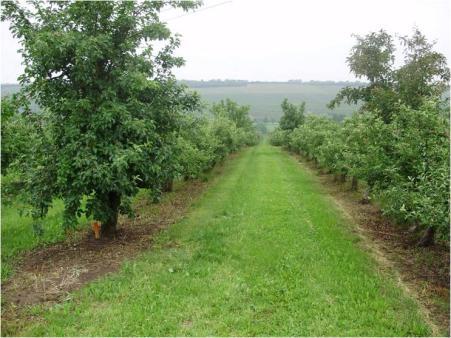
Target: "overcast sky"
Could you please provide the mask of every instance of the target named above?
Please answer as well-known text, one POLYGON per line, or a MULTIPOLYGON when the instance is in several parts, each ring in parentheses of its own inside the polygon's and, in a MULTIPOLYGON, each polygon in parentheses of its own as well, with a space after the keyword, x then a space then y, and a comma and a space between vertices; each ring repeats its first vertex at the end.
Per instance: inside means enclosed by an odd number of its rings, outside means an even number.
MULTIPOLYGON (((345 63, 346 57, 355 41, 350 35, 354 33, 362 35, 382 28, 393 34, 405 35, 410 33, 415 25, 431 40, 437 40, 436 50, 445 54, 449 61, 451 57, 451 13, 450 0, 278 0, 206 0, 202 10, 182 16, 176 10, 164 10, 161 16, 173 31, 182 34, 182 45, 176 53, 186 59, 186 66, 175 71, 179 79, 236 79, 282 81, 292 79, 315 80, 354 80, 345 63)), ((9 33, 7 23, 1 23, 1 83, 15 83, 18 75, 22 72, 21 58, 16 51, 19 46, 9 33)))

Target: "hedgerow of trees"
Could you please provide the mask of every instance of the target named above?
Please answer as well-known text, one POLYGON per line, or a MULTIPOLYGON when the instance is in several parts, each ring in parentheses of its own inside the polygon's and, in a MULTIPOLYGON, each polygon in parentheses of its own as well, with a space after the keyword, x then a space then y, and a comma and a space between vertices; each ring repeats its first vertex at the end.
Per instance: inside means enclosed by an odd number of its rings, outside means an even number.
POLYGON ((359 180, 365 182, 366 189, 363 202, 376 197, 384 213, 403 223, 410 223, 425 230, 418 244, 425 246, 432 244, 435 237, 449 239, 449 99, 444 94, 449 88, 450 72, 443 55, 433 50, 432 44, 416 28, 411 37, 401 37, 405 57, 403 65, 398 69, 393 68, 395 50, 393 38, 383 30, 363 37, 357 36, 357 43, 352 49, 347 61, 351 70, 357 77, 367 79, 368 85, 354 88, 350 87, 343 88, 330 103, 331 108, 344 101, 351 103, 362 103, 360 111, 342 123, 323 117, 307 116, 302 123, 289 111, 285 109, 279 128, 274 131, 271 137, 272 144, 284 146, 313 160, 320 166, 327 169, 343 182, 347 177, 351 180, 353 189, 357 189, 359 180), (286 129, 286 118, 298 127, 286 129))
POLYGON ((181 178, 195 178, 241 146, 255 144, 257 135, 248 115, 250 109, 229 101, 215 105, 210 114, 202 114, 198 94, 188 91, 174 79, 172 69, 183 64, 183 60, 173 54, 180 42, 159 19, 159 13, 165 5, 188 10, 198 7, 199 3, 194 1, 149 1, 41 2, 37 1, 24 5, 14 2, 2 2, 2 20, 9 20, 11 32, 21 41, 25 72, 20 78, 22 93, 2 101, 2 174, 15 177, 14 181, 21 187, 22 196, 32 207, 35 229, 42 229, 42 220, 56 197, 64 200, 64 228, 70 228, 76 224, 78 216, 83 213, 102 222, 102 234, 115 233, 119 213, 131 213, 131 199, 141 187, 147 189, 153 200, 158 200, 161 192, 171 189, 173 179, 181 178), (29 100, 35 100, 42 110, 34 114, 26 107, 29 100), (154 46, 157 41, 164 46, 158 49, 154 46))

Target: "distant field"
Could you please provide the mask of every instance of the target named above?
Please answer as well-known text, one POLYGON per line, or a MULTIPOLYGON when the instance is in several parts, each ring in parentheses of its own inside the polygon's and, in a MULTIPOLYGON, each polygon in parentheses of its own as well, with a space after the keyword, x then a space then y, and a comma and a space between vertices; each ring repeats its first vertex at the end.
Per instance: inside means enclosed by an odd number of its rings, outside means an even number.
MULTIPOLYGON (((291 102, 296 103, 306 102, 307 111, 314 114, 325 115, 340 119, 344 116, 350 116, 358 107, 344 104, 333 110, 329 110, 326 106, 339 90, 347 84, 343 83, 325 82, 304 83, 282 82, 260 82, 256 83, 243 81, 243 83, 236 80, 236 83, 229 81, 214 83, 208 82, 204 83, 197 81, 186 82, 195 92, 196 90, 207 103, 217 102, 223 99, 229 98, 241 104, 251 105, 251 116, 260 121, 266 120, 275 122, 279 120, 282 112, 280 106, 284 98, 288 98, 291 102)), ((2 96, 11 94, 17 92, 20 87, 16 84, 2 84, 1 88, 2 92, 2 96)))
POLYGON ((1 84, 1 97, 13 94, 19 91, 20 87, 20 85, 16 84, 1 84))
MULTIPOLYGON (((7 96, 10 95, 17 93, 20 89, 20 85, 18 84, 1 84, 1 97, 7 96)), ((34 102, 32 102, 30 106, 31 111, 35 111, 35 112, 40 110, 40 107, 34 102)))
POLYGON ((334 98, 336 94, 344 85, 337 83, 332 84, 320 83, 311 84, 307 83, 248 83, 247 85, 227 86, 201 87, 192 88, 199 93, 205 101, 209 103, 216 102, 222 99, 229 98, 241 104, 251 105, 251 115, 255 118, 259 120, 278 121, 282 113, 280 105, 284 98, 288 98, 292 102, 297 103, 306 102, 307 111, 314 114, 334 116, 338 118, 351 115, 357 108, 357 106, 342 105, 338 108, 330 111, 326 106, 329 101, 334 98))

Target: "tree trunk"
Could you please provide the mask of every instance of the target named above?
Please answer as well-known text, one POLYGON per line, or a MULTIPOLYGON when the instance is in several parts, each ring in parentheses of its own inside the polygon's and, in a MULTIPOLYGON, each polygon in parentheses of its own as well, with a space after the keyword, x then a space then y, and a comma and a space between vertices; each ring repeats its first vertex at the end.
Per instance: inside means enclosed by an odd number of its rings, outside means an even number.
POLYGON ((343 183, 346 181, 346 174, 340 174, 340 182, 343 183))
POLYGON ((120 204, 121 202, 121 195, 116 192, 109 192, 107 200, 108 206, 108 219, 102 224, 101 231, 102 236, 110 236, 115 234, 117 229, 117 224, 120 204))
POLYGON ((358 179, 354 176, 352 177, 351 186, 351 190, 353 191, 357 191, 358 187, 358 179))
POLYGON ((434 244, 435 230, 433 227, 428 227, 424 233, 422 237, 418 243, 418 246, 425 247, 426 247, 430 246, 434 244))
POLYGON ((168 180, 163 184, 162 191, 165 192, 172 192, 173 190, 173 181, 174 180, 170 179, 168 180))
POLYGON ((409 233, 415 233, 418 229, 418 224, 415 224, 411 226, 408 230, 409 233))
POLYGON ((360 202, 362 204, 369 204, 370 202, 370 189, 368 188, 366 188, 363 194, 363 196, 360 202))

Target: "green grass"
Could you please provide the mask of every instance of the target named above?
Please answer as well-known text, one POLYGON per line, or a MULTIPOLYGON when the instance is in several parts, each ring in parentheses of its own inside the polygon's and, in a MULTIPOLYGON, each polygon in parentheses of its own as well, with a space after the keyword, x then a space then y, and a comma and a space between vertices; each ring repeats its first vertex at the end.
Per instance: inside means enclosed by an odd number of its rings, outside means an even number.
MULTIPOLYGON (((54 204, 49 210, 47 217, 42 222, 44 231, 42 236, 36 236, 33 231, 31 216, 21 213, 23 206, 16 201, 6 204, 2 200, 1 217, 1 253, 2 257, 1 276, 1 280, 3 281, 10 277, 14 271, 14 266, 21 254, 38 247, 64 240, 66 236, 62 227, 64 205, 61 200, 55 200, 54 204)), ((85 217, 79 218, 79 224, 84 224, 87 222, 85 217)), ((81 227, 78 224, 77 228, 81 227)))
POLYGON ((403 336, 428 335, 432 333, 422 318, 416 305, 396 284, 393 278, 380 270, 374 260, 358 246, 358 238, 349 231, 351 227, 322 193, 318 182, 293 159, 278 149, 265 144, 248 149, 226 165, 224 172, 193 207, 187 217, 158 236, 152 249, 137 259, 126 263, 120 272, 92 283, 75 294, 71 300, 46 310, 33 309, 36 320, 23 329, 20 335, 73 336, 198 336, 213 335, 218 336, 287 335, 306 336, 329 335, 403 336))

